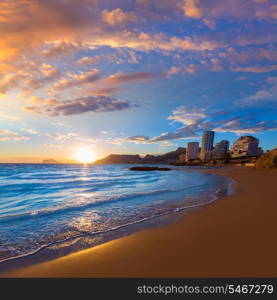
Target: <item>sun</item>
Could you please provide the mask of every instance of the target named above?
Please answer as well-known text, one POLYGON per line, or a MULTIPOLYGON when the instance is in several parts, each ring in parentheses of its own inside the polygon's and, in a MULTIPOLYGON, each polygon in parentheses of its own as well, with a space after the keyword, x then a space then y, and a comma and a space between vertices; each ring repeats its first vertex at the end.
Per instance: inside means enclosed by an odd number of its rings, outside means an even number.
POLYGON ((90 147, 82 147, 77 149, 75 154, 74 157, 78 162, 83 163, 90 163, 96 160, 96 156, 95 154, 90 147))

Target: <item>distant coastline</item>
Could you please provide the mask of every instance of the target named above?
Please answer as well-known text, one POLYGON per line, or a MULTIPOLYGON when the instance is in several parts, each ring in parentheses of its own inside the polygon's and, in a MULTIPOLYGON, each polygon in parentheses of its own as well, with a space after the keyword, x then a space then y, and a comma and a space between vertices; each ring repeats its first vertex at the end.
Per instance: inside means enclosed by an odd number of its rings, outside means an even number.
POLYGON ((189 162, 180 161, 179 156, 184 154, 185 148, 178 147, 175 151, 168 152, 162 155, 147 155, 143 157, 137 154, 132 155, 120 154, 111 154, 104 158, 96 161, 92 164, 167 164, 177 166, 201 166, 222 165, 220 166, 229 165, 236 165, 240 166, 244 165, 249 166, 254 166, 256 161, 260 156, 254 156, 234 158, 230 158, 227 160, 213 160, 209 162, 202 162, 201 160, 187 161, 189 162))

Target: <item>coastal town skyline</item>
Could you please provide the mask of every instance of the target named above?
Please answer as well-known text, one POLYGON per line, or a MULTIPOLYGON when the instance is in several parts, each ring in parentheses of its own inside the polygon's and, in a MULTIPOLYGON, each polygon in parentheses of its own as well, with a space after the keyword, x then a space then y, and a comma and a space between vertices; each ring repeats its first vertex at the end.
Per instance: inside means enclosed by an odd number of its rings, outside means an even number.
POLYGON ((227 0, 223 1, 205 0, 180 0, 166 1, 148 0, 99 1, 95 0, 51 1, 11 1, 5 0, 0 2, 0 162, 26 162, 35 163, 50 158, 67 162, 86 156, 100 159, 111 153, 147 155, 170 152, 180 146, 184 147, 189 142, 201 142, 202 131, 209 130, 216 132, 215 143, 225 139, 232 145, 239 136, 250 135, 259 138, 261 147, 266 151, 277 147, 277 66, 276 33, 277 7, 273 0, 227 0))
MULTIPOLYGON (((198 159, 204 161, 210 161, 214 159, 221 159, 224 157, 217 157, 216 151, 217 151, 216 147, 221 145, 223 142, 224 153, 219 156, 224 155, 228 153, 232 156, 232 150, 239 140, 249 139, 248 138, 256 140, 258 152, 251 155, 254 156, 258 156, 264 153, 277 148, 269 149, 263 149, 260 145, 259 147, 261 141, 257 138, 251 135, 247 135, 237 136, 237 137, 232 144, 228 139, 221 136, 222 139, 218 139, 215 131, 205 130, 207 131, 203 131, 202 135, 192 140, 187 140, 187 142, 183 144, 177 144, 177 148, 183 148, 186 150, 186 154, 184 154, 184 158, 179 158, 180 161, 196 160, 198 159), (208 147, 207 151, 203 150, 206 146, 204 145, 208 143, 204 141, 204 137, 207 133, 212 135, 212 137, 209 137, 208 147), (187 152, 190 145, 194 146, 194 149, 190 149, 193 153, 191 158, 187 159, 187 152), (207 153, 209 158, 205 158, 207 153)), ((122 154, 139 155, 142 157, 149 155, 160 155, 167 154, 164 152, 148 153, 144 154, 138 153, 126 153, 122 152, 114 153, 107 153, 107 155, 97 157, 91 146, 84 146, 76 149, 72 157, 65 158, 58 160, 54 157, 48 157, 50 156, 35 158, 31 159, 30 163, 42 163, 40 162, 49 163, 92 163, 99 160, 103 159, 107 156, 114 154, 122 154)), ((17 163, 16 159, 11 159, 11 161, 6 161, 9 163, 15 162, 17 163)), ((28 163, 24 157, 23 161, 18 161, 18 163, 24 162, 28 163)), ((168 151, 175 151, 175 148, 168 151)), ((218 149, 220 153, 223 149, 218 149)), ((236 155, 237 157, 243 155, 236 155)))
POLYGON ((204 131, 202 135, 201 146, 200 146, 199 142, 188 142, 185 150, 185 154, 180 155, 179 161, 183 162, 187 162, 192 161, 199 160, 203 162, 218 161, 227 163, 227 158, 258 157, 264 153, 264 150, 259 146, 260 140, 252 136, 248 135, 241 136, 231 145, 227 139, 224 139, 214 144, 215 135, 215 131, 204 131))
POLYGON ((74 157, 70 160, 58 160, 51 158, 43 158, 37 163, 52 164, 88 164, 98 163, 109 164, 119 163, 118 158, 122 161, 123 164, 128 163, 133 164, 141 162, 137 159, 142 159, 141 163, 185 163, 189 162, 216 163, 227 164, 229 159, 240 158, 250 158, 254 161, 263 154, 273 149, 264 150, 260 145, 260 140, 253 136, 249 135, 244 135, 237 138, 232 145, 226 138, 215 143, 216 137, 216 133, 213 131, 204 131, 201 137, 201 143, 193 141, 189 141, 184 145, 179 145, 177 149, 166 153, 150 153, 143 155, 136 153, 125 154, 123 153, 109 153, 106 157, 96 158, 95 154, 90 147, 85 147, 79 148, 74 157), (166 157, 170 155, 169 157, 165 159, 161 157, 166 157), (162 160, 158 160, 160 156, 162 160))

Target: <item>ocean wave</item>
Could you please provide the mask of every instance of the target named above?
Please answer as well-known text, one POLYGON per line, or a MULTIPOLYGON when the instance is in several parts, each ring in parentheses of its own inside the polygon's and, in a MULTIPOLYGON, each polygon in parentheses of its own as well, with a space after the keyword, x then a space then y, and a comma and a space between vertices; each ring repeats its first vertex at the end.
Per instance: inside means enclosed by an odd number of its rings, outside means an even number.
MULTIPOLYGON (((146 192, 136 192, 132 194, 128 194, 124 195, 109 197, 105 199, 100 199, 98 200, 94 198, 97 201, 82 203, 78 205, 75 205, 78 200, 77 198, 73 205, 72 201, 70 204, 62 206, 53 207, 36 211, 31 211, 13 215, 9 215, 0 217, 0 223, 12 221, 20 220, 28 218, 36 218, 50 215, 55 214, 63 213, 71 211, 82 210, 99 206, 101 205, 110 204, 117 202, 129 200, 133 198, 137 198, 149 196, 159 195, 184 191, 202 185, 200 184, 195 184, 195 185, 187 187, 171 190, 170 189, 150 191, 146 192)), ((85 198, 79 198, 79 200, 90 200, 85 198)))
POLYGON ((130 172, 127 166, 104 166, 86 169, 77 166, 62 168, 58 166, 45 166, 35 165, 31 167, 24 166, 17 170, 11 166, 10 178, 5 170, 0 175, 1 190, 0 209, 0 260, 5 261, 20 257, 28 256, 55 245, 62 248, 61 244, 74 239, 101 234, 106 236, 97 238, 102 241, 108 237, 112 239, 122 233, 119 229, 127 227, 123 232, 129 232, 129 226, 137 224, 186 209, 202 206, 211 202, 222 196, 226 187, 225 181, 217 177, 187 170, 173 170, 167 173, 140 173, 130 172), (56 170, 58 174, 57 179, 55 174, 56 170), (14 173, 19 171, 20 175, 14 173), (49 175, 51 179, 47 179, 49 175))
POLYGON ((103 179, 95 177, 83 178, 80 179, 81 176, 77 176, 78 180, 70 177, 69 176, 67 180, 63 179, 65 178, 53 181, 46 178, 42 179, 30 180, 20 180, 20 184, 16 181, 11 182, 11 183, 7 180, 2 183, 0 181, 1 193, 2 196, 6 194, 18 192, 19 193, 24 193, 33 192, 34 190, 41 191, 46 189, 46 193, 52 192, 54 190, 63 190, 73 186, 73 185, 82 188, 89 187, 93 186, 92 190, 95 190, 100 187, 110 187, 118 185, 122 186, 124 185, 128 186, 137 184, 144 183, 147 178, 147 183, 153 183, 158 181, 158 178, 141 177, 128 179, 128 178, 121 179, 117 177, 111 181, 110 178, 103 179))
POLYGON ((71 240, 80 238, 85 237, 93 236, 110 233, 116 231, 120 229, 139 224, 145 222, 171 214, 180 212, 187 209, 191 209, 204 206, 210 204, 218 199, 216 195, 220 190, 219 188, 214 194, 210 194, 210 199, 200 203, 187 205, 187 206, 178 207, 164 213, 156 214, 131 222, 128 222, 108 229, 96 231, 91 231, 81 232, 78 234, 64 238, 59 240, 55 240, 49 243, 43 245, 37 248, 26 253, 23 253, 19 255, 13 256, 0 260, 0 264, 13 260, 21 258, 28 257, 34 255, 47 248, 60 244, 64 243, 71 240))

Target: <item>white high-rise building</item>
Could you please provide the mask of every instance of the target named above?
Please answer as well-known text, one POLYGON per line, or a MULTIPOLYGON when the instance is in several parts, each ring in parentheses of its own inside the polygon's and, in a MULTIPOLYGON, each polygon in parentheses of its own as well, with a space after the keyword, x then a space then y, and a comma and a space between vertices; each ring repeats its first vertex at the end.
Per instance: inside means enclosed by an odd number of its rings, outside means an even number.
POLYGON ((197 142, 189 142, 187 145, 186 159, 187 161, 192 160, 198 159, 199 157, 199 143, 197 142))
POLYGON ((212 155, 214 138, 214 131, 204 131, 203 135, 202 136, 202 140, 200 157, 202 161, 206 161, 211 159, 212 155))
POLYGON ((259 143, 259 139, 256 138, 252 136, 243 136, 239 138, 238 138, 234 144, 233 145, 231 151, 231 156, 234 157, 253 156, 259 155, 261 151, 259 147, 258 148, 259 143))

